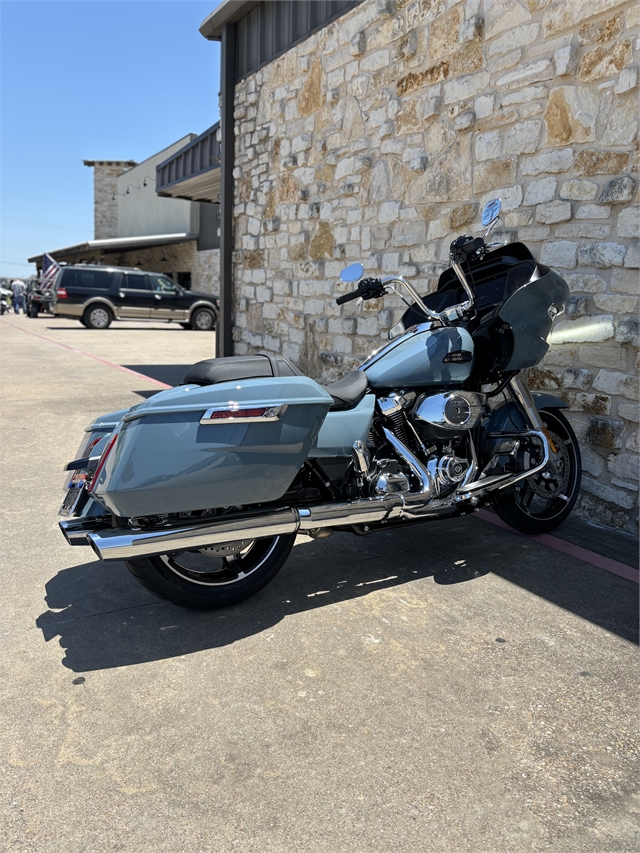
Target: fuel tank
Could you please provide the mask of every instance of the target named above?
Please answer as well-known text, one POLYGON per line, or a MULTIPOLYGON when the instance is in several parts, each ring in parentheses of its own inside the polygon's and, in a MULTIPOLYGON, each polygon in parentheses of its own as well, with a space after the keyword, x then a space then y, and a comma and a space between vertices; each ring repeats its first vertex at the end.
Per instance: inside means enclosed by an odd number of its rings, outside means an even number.
POLYGON ((474 349, 472 338, 465 329, 456 327, 432 328, 430 324, 423 324, 392 341, 368 359, 360 368, 366 372, 371 388, 395 388, 405 386, 431 386, 461 384, 468 379, 473 369, 474 349))

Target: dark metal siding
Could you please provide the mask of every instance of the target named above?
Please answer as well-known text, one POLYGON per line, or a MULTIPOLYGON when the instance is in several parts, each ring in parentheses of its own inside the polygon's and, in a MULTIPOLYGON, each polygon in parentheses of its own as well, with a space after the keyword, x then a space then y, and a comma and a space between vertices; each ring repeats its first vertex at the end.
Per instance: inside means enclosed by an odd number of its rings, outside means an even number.
POLYGON ((219 167, 221 147, 216 135, 221 124, 217 122, 194 140, 170 158, 157 166, 156 171, 156 192, 160 192, 164 188, 177 182, 214 168, 219 167))
POLYGON ((201 203, 199 217, 200 222, 199 233, 197 244, 197 251, 220 248, 220 240, 219 231, 220 225, 219 204, 201 203))
POLYGON ((361 3, 363 0, 302 0, 295 2, 288 0, 263 0, 236 23, 236 50, 235 77, 236 81, 250 74, 316 31, 361 3))

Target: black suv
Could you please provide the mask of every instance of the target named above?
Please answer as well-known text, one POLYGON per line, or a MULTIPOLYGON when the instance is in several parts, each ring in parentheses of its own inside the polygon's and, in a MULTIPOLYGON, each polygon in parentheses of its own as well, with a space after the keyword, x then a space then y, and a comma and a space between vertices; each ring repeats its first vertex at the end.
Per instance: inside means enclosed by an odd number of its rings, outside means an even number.
POLYGON ((59 272, 55 282, 56 297, 53 312, 56 316, 78 319, 85 326, 92 329, 107 329, 114 319, 169 321, 177 321, 185 328, 205 331, 214 329, 218 318, 219 308, 218 299, 210 295, 186 290, 163 274, 146 272, 135 268, 113 267, 85 264, 64 266, 59 272))

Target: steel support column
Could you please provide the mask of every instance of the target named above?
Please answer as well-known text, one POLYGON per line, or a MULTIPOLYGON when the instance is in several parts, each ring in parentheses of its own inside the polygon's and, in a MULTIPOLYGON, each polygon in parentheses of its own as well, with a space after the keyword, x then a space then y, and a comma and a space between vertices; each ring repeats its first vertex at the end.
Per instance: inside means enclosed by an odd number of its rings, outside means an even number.
POLYGON ((216 357, 233 356, 232 322, 233 318, 233 301, 234 295, 232 258, 233 254, 234 160, 235 138, 234 127, 235 73, 235 23, 229 23, 224 26, 221 36, 221 179, 220 206, 220 315, 217 327, 216 357))

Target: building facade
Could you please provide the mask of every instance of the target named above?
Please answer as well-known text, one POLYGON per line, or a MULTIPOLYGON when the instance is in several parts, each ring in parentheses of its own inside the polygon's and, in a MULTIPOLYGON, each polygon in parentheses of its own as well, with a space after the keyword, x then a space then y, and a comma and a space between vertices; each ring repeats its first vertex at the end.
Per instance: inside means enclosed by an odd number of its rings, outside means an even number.
POLYGON ((255 4, 226 3, 200 27, 206 37, 226 39, 236 52, 233 81, 233 231, 231 235, 232 329, 234 353, 282 353, 319 380, 333 381, 355 367, 381 343, 404 309, 395 299, 337 307, 340 268, 359 259, 370 274, 400 272, 426 293, 433 289, 447 262, 449 243, 458 233, 479 233, 479 210, 491 196, 503 199, 503 239, 524 241, 539 259, 564 275, 573 293, 566 314, 556 325, 550 350, 542 366, 529 372, 530 387, 549 390, 565 399, 583 450, 584 476, 579 511, 608 525, 635 530, 638 500, 638 269, 640 265, 637 143, 639 6, 626 0, 364 0, 255 69, 238 61, 240 31, 250 41, 249 15, 256 15, 255 4))

